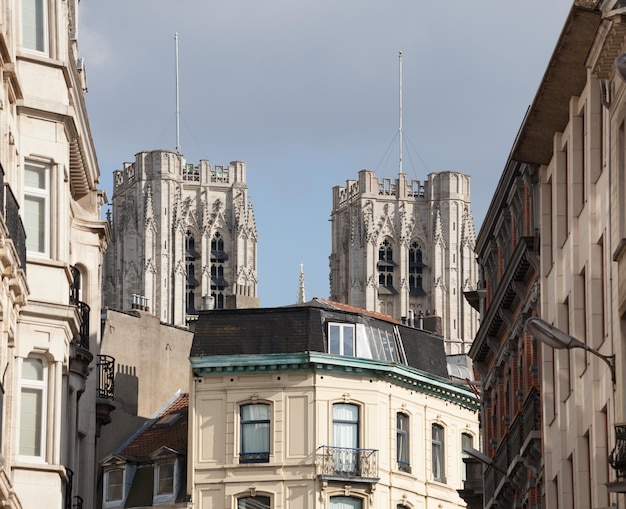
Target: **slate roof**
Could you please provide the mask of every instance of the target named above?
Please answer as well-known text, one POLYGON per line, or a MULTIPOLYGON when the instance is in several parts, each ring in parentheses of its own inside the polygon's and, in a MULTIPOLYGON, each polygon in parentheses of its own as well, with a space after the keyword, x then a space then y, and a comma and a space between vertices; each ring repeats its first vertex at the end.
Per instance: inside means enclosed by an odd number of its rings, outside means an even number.
POLYGON ((309 352, 327 352, 326 322, 364 323, 389 331, 398 328, 409 366, 440 377, 448 378, 446 357, 442 338, 422 330, 406 326, 389 316, 322 299, 315 299, 307 303, 284 307, 201 311, 198 319, 190 353, 191 359, 212 356, 228 356, 244 354, 291 354, 309 352))

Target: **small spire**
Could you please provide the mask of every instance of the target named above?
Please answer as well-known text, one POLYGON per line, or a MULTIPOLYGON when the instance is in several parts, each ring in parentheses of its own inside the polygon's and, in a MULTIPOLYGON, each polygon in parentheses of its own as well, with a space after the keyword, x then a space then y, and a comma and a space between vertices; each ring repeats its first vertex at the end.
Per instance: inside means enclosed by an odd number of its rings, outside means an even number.
POLYGON ((300 304, 306 302, 305 290, 304 273, 304 266, 301 262, 300 267, 299 286, 297 303, 300 304))

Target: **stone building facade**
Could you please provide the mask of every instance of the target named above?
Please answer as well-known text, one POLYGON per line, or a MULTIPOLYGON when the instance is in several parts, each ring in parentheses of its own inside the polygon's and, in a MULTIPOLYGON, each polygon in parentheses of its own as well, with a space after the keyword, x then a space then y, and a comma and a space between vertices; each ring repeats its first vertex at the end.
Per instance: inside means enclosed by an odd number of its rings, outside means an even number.
POLYGON ((372 170, 361 170, 357 180, 348 180, 345 186, 337 186, 333 189, 332 230, 332 252, 330 258, 330 299, 362 308, 387 314, 397 319, 421 324, 445 337, 447 354, 466 354, 478 327, 477 313, 464 299, 463 292, 477 289, 477 266, 474 253, 475 233, 470 206, 470 176, 457 172, 431 173, 426 181, 409 181, 403 172, 394 180, 377 178, 372 170))
POLYGON ((184 327, 197 318, 198 309, 258 307, 257 284, 257 232, 252 206, 248 199, 245 162, 236 161, 227 166, 213 165, 203 160, 197 165, 187 163, 181 154, 165 150, 137 153, 134 162, 125 164, 123 170, 115 171, 111 221, 112 241, 106 255, 103 290, 105 305, 118 310, 141 309, 155 314, 162 322, 184 327))
POLYGON ((10 508, 48 508, 91 507, 95 501, 96 463, 96 438, 101 425, 106 421, 111 393, 99 384, 100 364, 100 331, 98 320, 101 303, 101 263, 109 237, 108 224, 100 219, 100 209, 106 198, 98 186, 100 176, 84 100, 86 89, 86 65, 80 55, 77 33, 78 0, 34 2, 23 0, 6 0, 0 10, 0 71, 3 85, 0 91, 0 326, 0 506, 10 508))

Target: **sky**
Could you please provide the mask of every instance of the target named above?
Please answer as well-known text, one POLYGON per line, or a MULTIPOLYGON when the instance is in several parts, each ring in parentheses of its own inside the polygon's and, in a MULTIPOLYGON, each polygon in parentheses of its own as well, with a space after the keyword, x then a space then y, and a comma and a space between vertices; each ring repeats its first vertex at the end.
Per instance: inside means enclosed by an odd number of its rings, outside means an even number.
POLYGON ((174 34, 178 33, 178 57, 180 112, 180 148, 187 162, 222 164, 241 159, 247 163, 247 182, 258 231, 258 293, 263 307, 288 305, 297 301, 300 267, 303 263, 307 299, 328 298, 331 237, 332 188, 356 177, 359 169, 373 169, 379 178, 395 178, 399 170, 399 55, 402 51, 402 96, 403 170, 409 179, 426 180, 428 173, 453 170, 471 175, 472 210, 477 235, 525 113, 532 102, 573 0, 483 0, 479 2, 406 0, 89 0, 80 3, 78 43, 88 78, 87 108, 101 173, 100 187, 112 198, 112 174, 142 150, 176 149, 176 75, 174 34))

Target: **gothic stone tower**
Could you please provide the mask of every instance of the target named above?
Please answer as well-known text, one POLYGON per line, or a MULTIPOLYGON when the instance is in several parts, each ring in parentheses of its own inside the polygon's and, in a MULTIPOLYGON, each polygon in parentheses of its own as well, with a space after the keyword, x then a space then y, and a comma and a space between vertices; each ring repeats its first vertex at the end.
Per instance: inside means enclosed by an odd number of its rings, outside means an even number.
POLYGON ((330 257, 330 299, 369 310, 387 314, 399 320, 427 323, 445 338, 446 354, 464 354, 468 351, 478 326, 478 314, 466 301, 462 292, 477 289, 477 266, 474 253, 475 233, 470 207, 470 176, 457 172, 431 172, 426 182, 408 181, 404 173, 400 173, 397 179, 378 179, 372 170, 361 170, 357 180, 348 180, 346 185, 333 188, 332 233, 332 253, 330 257))
POLYGON ((235 161, 228 166, 212 165, 203 159, 197 166, 186 162, 181 154, 165 150, 137 153, 134 163, 125 163, 123 171, 114 171, 114 191, 112 199, 112 241, 106 253, 103 288, 105 305, 119 310, 140 309, 156 314, 165 323, 184 326, 195 320, 200 309, 258 307, 257 286, 257 233, 252 206, 247 200, 246 163, 235 161))

